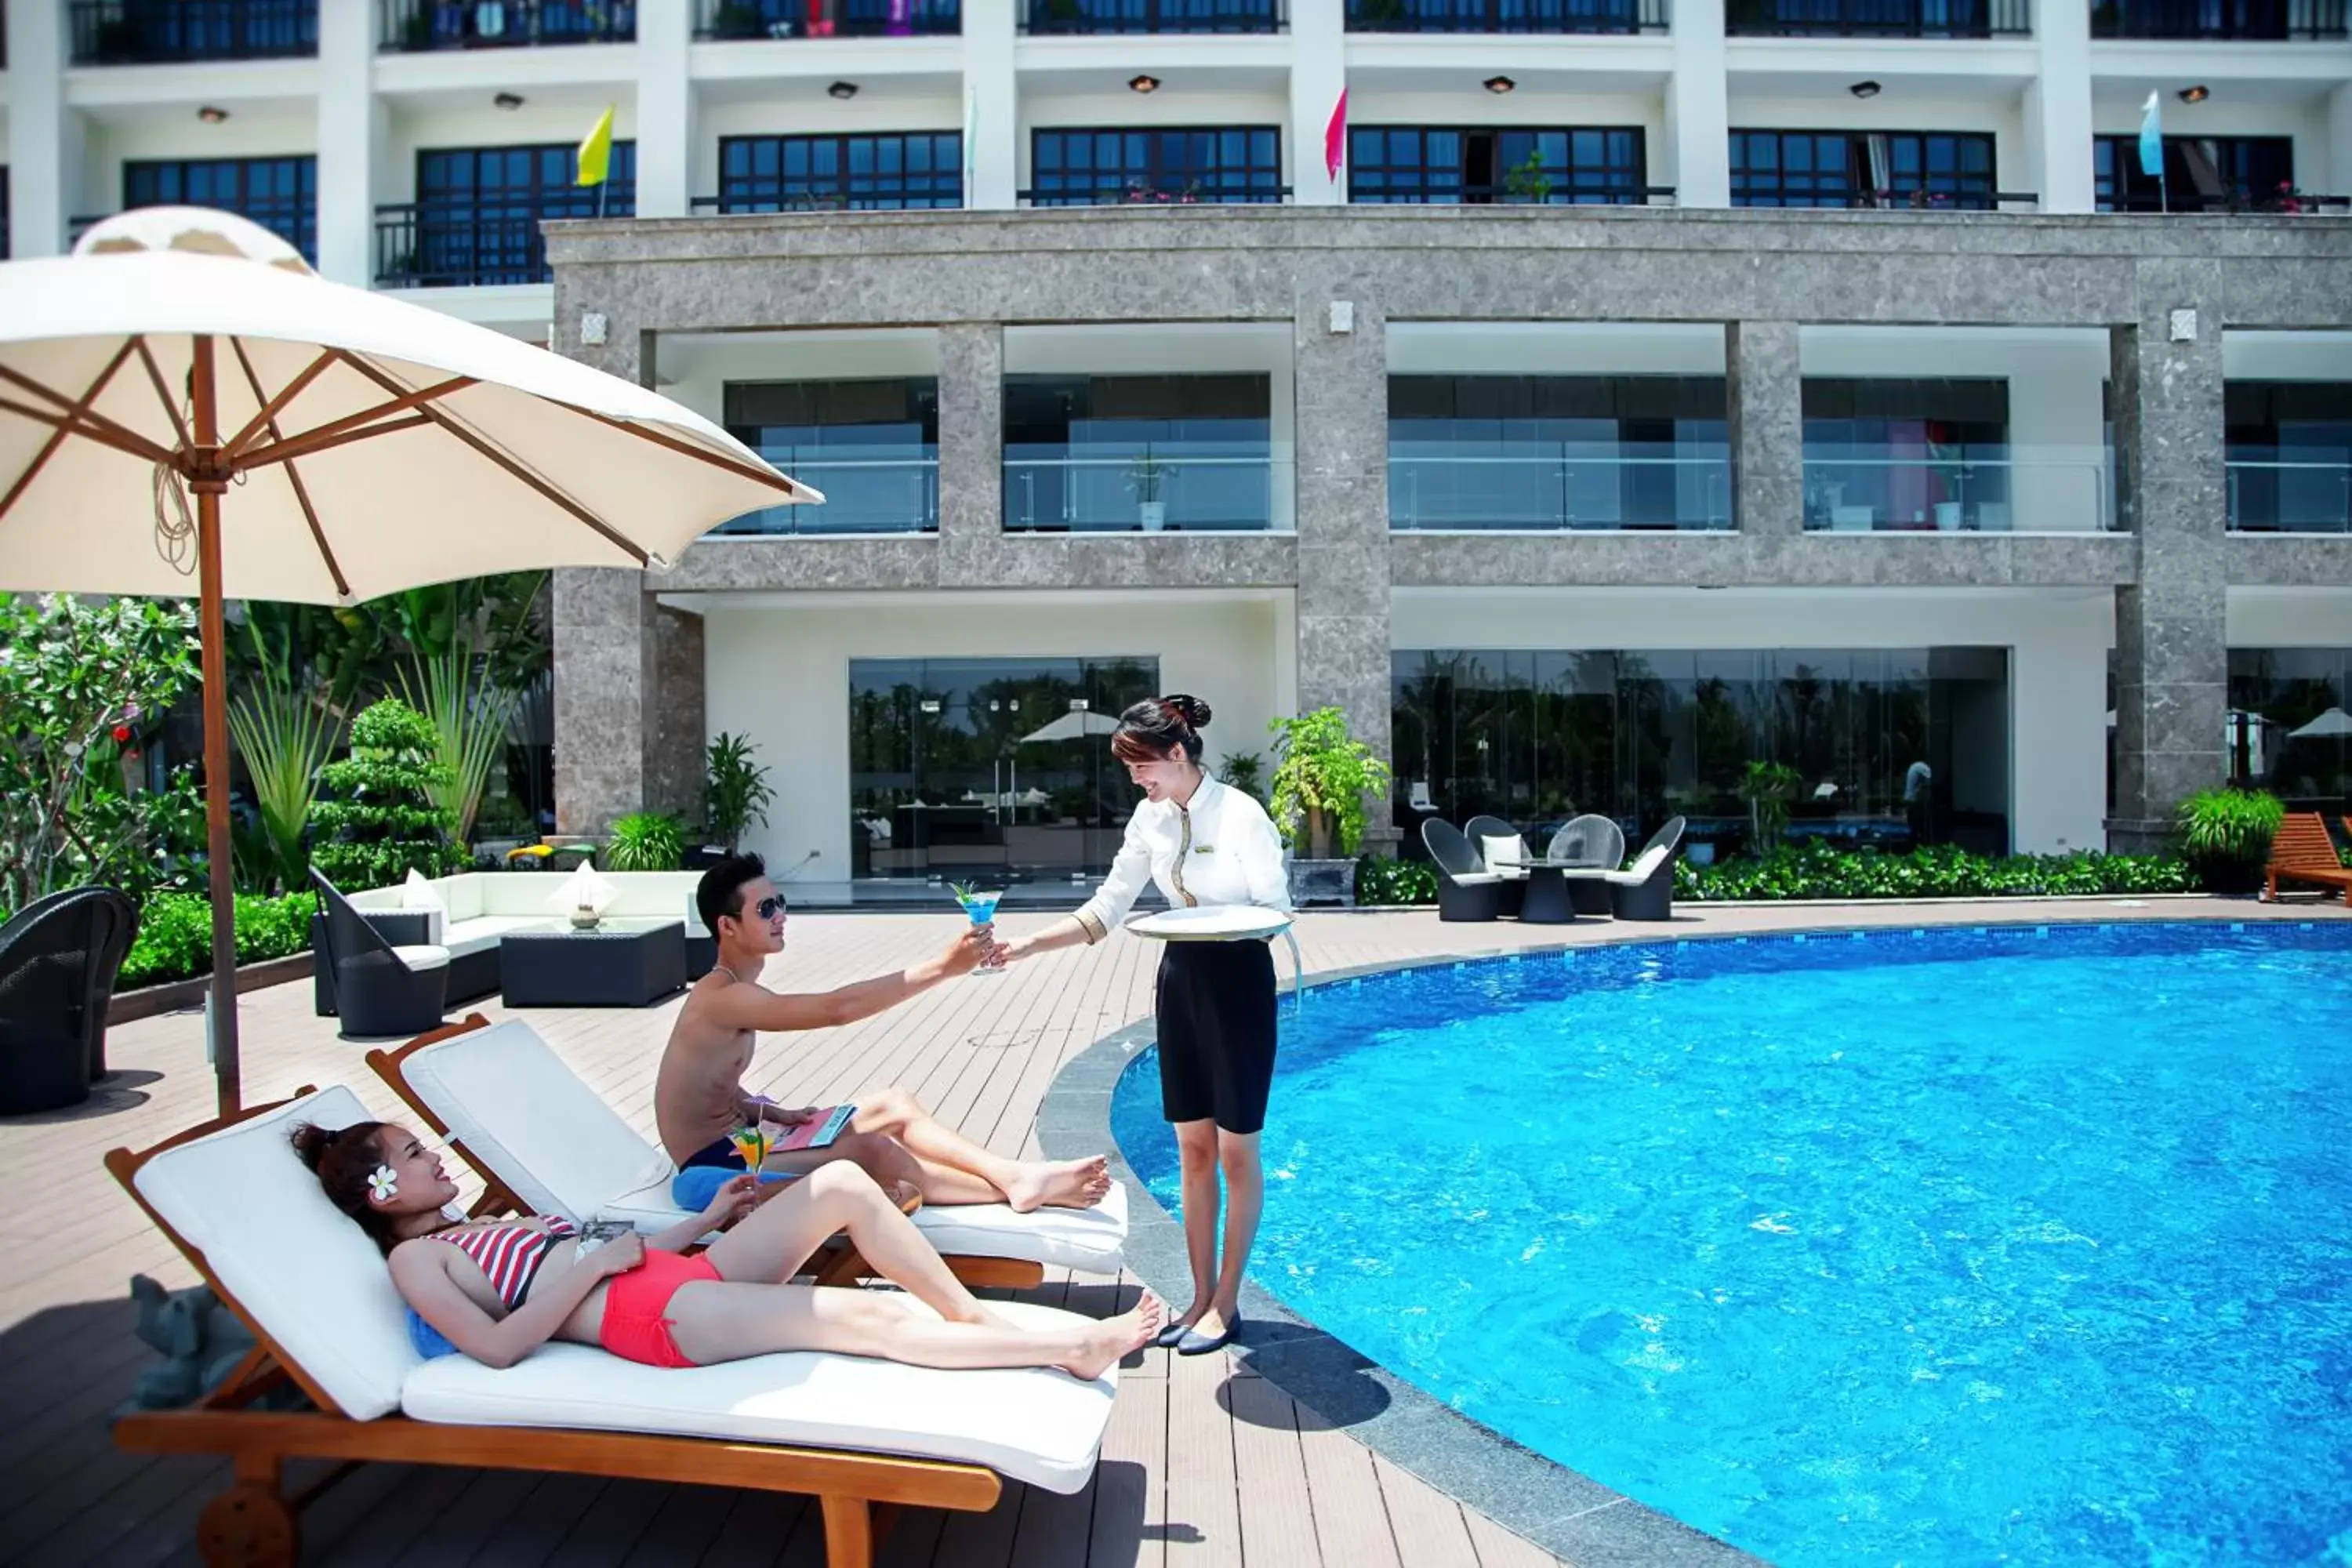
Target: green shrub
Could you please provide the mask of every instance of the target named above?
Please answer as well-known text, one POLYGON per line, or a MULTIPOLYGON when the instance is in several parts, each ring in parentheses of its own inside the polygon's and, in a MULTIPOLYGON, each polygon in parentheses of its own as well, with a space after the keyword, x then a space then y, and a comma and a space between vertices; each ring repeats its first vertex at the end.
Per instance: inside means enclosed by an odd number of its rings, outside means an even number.
MULTIPOLYGON (((207 974, 211 967, 211 919, 209 899, 196 894, 165 892, 150 895, 142 909, 140 929, 116 982, 118 992, 207 974)), ((316 898, 307 890, 276 898, 241 894, 235 900, 237 963, 244 965, 308 951, 316 898)))
POLYGON ((1436 874, 1431 863, 1367 856, 1357 863, 1356 901, 1362 906, 1431 905, 1437 901, 1436 874))
POLYGON ((439 738, 432 724, 407 703, 387 697, 366 709, 353 721, 350 755, 321 769, 320 782, 332 796, 316 803, 310 816, 320 832, 312 846, 311 863, 342 891, 354 891, 398 883, 412 868, 428 878, 456 873, 469 864, 465 849, 454 842, 455 818, 438 800, 449 773, 438 758, 439 738))
POLYGON ((2284 818, 2284 806, 2276 798, 2264 792, 2229 788, 2200 792, 2186 799, 2179 809, 2179 823, 2188 863, 2202 886, 2216 892, 2244 893, 2260 887, 2271 844, 2284 818))
POLYGON ((2188 864, 2171 856, 2116 856, 2095 852, 1987 857, 1943 845, 1903 854, 1844 850, 1814 842, 1779 848, 1767 856, 1696 867, 1686 859, 1676 862, 1676 897, 1690 901, 1763 901, 1785 900, 1853 900, 2175 893, 2193 890, 2188 864))
POLYGON ((667 871, 678 869, 684 854, 683 827, 677 818, 663 813, 641 812, 619 817, 613 826, 611 838, 603 858, 607 868, 619 872, 667 871))

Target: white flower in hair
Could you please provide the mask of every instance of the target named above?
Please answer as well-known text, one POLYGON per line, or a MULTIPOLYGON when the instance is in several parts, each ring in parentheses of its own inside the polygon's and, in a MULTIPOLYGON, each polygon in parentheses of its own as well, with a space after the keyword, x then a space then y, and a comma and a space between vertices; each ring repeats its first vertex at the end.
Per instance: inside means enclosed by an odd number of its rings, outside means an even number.
POLYGON ((372 1200, 379 1204, 388 1201, 396 1195, 398 1190, 395 1169, 387 1164, 379 1166, 367 1179, 372 1200))

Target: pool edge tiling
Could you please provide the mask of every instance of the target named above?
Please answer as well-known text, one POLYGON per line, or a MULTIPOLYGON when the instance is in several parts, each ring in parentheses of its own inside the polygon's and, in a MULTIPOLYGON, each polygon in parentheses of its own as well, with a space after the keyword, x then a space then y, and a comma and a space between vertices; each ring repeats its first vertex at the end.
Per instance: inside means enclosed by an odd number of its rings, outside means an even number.
MULTIPOLYGON (((1255 1372, 1381 1455, 1561 1558, 1592 1568, 1618 1565, 1758 1563, 1764 1560, 1622 1495, 1479 1424, 1302 1318, 1253 1280, 1244 1280, 1243 1310, 1247 1327, 1234 1352, 1255 1372)), ((1112 1098, 1121 1077, 1156 1038, 1149 1017, 1100 1038, 1072 1059, 1055 1079, 1039 1111, 1037 1134, 1048 1158, 1106 1152, 1130 1195, 1129 1269, 1148 1287, 1177 1303, 1189 1298, 1190 1279, 1181 1226, 1130 1168, 1112 1131, 1112 1098)), ((2000 933, 2029 938, 2036 929, 2314 924, 2280 910, 2246 921, 2149 913, 2128 918, 1933 920, 1864 928, 1827 921, 1809 930, 1664 935, 1643 932, 1608 940, 1519 950, 1464 952, 1318 973, 1305 977, 1308 990, 1408 971, 1569 956, 1591 948, 1622 964, 1643 950, 1665 952, 1716 944, 1790 944, 1828 940, 1877 947, 1927 931, 2000 933)))

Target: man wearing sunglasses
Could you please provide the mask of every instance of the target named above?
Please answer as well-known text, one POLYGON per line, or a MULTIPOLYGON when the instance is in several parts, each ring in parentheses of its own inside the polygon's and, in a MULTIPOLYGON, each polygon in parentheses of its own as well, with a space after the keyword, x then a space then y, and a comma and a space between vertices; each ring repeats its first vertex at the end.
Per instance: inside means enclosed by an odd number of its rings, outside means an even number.
MULTIPOLYGON (((679 1168, 672 1197, 683 1206, 702 1207, 719 1184, 745 1170, 730 1131, 758 1121, 788 1128, 814 1119, 816 1109, 785 1109, 745 1091, 741 1080, 751 1061, 758 1033, 839 1026, 874 1016, 977 965, 990 950, 985 931, 967 926, 943 952, 903 970, 820 994, 773 993, 759 983, 767 960, 783 949, 787 910, 756 854, 732 857, 706 872, 697 889, 698 910, 717 941, 717 963, 689 992, 665 1050, 656 1085, 656 1124, 666 1148, 679 1168)), ((1110 1184, 1104 1159, 1024 1163, 997 1156, 941 1124, 906 1090, 893 1087, 859 1093, 848 1131, 823 1148, 768 1154, 762 1173, 779 1181, 836 1159, 854 1159, 887 1188, 901 1182, 935 1205, 1007 1203, 1021 1213, 1049 1205, 1087 1208, 1101 1201, 1110 1184)))

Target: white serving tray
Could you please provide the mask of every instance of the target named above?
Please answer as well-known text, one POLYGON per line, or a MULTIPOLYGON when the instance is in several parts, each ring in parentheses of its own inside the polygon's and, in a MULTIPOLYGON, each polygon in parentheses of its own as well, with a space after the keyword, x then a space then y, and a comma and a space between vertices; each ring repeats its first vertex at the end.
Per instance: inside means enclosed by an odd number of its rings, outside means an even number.
POLYGON ((1257 906, 1204 906, 1170 910, 1132 916, 1125 923, 1125 929, 1138 936, 1174 942, 1223 942, 1269 939, 1288 931, 1295 917, 1281 910, 1257 906))

